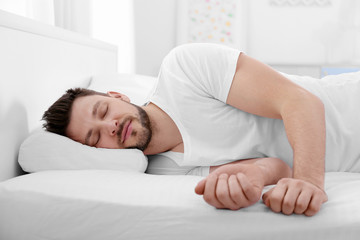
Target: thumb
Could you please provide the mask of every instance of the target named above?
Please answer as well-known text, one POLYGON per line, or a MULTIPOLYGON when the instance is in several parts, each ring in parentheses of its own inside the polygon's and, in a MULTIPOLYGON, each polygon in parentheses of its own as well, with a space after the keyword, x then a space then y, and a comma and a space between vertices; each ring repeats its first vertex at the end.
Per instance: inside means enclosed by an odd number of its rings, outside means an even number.
POLYGON ((195 188, 195 193, 199 195, 203 195, 204 193, 206 181, 206 178, 203 179, 199 182, 195 188))
POLYGON ((264 193, 262 197, 263 201, 266 206, 270 207, 270 201, 269 197, 274 189, 273 187, 272 189, 271 189, 265 193, 264 193))

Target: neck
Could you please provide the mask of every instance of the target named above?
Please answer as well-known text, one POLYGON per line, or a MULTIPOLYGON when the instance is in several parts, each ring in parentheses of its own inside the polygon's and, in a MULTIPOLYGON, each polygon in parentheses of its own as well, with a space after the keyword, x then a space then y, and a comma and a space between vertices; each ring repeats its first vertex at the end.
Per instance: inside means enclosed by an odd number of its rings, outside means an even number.
POLYGON ((169 151, 173 149, 177 146, 182 143, 181 135, 177 127, 171 118, 162 110, 154 104, 152 102, 146 106, 142 107, 148 115, 151 123, 152 129, 152 135, 151 140, 148 146, 144 151, 144 154, 148 155, 157 154, 163 152, 169 151))

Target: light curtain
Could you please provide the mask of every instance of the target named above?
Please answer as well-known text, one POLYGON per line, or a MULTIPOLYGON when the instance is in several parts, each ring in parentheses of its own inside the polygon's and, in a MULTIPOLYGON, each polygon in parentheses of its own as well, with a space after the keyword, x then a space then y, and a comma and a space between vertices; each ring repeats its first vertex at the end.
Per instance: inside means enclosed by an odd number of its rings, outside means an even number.
POLYGON ((53 0, 54 4, 54 10, 53 8, 54 14, 55 26, 61 27, 63 28, 90 36, 92 35, 92 0, 53 0))
POLYGON ((80 33, 103 41, 111 43, 117 46, 119 51, 118 60, 118 71, 125 73, 134 73, 135 65, 134 35, 133 0, 0 0, 0 9, 6 11, 59 27, 80 33))
POLYGON ((30 18, 47 24, 54 25, 54 5, 52 0, 0 0, 0 9, 4 11, 10 12, 21 16, 30 18))

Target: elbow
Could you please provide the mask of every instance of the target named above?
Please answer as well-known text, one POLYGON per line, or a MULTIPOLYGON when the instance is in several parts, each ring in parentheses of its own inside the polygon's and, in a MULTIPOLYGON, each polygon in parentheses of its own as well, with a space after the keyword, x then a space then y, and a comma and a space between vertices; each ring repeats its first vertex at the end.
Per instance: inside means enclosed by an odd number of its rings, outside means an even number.
POLYGON ((319 116, 319 115, 323 117, 324 120, 325 116, 325 107, 323 101, 317 96, 311 93, 309 93, 307 99, 304 101, 307 106, 311 112, 310 111, 310 115, 311 113, 319 116))
POLYGON ((324 116, 325 116, 325 107, 323 101, 317 96, 310 92, 306 90, 301 88, 297 93, 290 96, 289 96, 288 100, 283 102, 280 112, 282 116, 283 117, 291 113, 295 113, 298 112, 302 114, 314 114, 318 115, 320 114, 324 116))
POLYGON ((316 95, 304 89, 301 90, 299 94, 299 99, 303 99, 301 100, 307 103, 315 106, 321 109, 324 109, 324 105, 322 100, 316 95))
POLYGON ((307 94, 308 101, 311 102, 309 103, 315 106, 320 109, 324 110, 325 109, 323 101, 317 96, 309 92, 307 94))
POLYGON ((325 113, 325 106, 323 102, 319 97, 315 96, 316 97, 318 106, 321 111, 325 113))

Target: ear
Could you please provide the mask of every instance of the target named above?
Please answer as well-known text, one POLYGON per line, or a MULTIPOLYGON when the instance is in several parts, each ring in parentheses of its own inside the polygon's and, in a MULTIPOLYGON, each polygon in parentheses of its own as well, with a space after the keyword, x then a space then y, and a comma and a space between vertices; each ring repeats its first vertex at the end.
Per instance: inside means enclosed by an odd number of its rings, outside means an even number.
POLYGON ((108 96, 116 98, 119 98, 124 101, 130 103, 130 99, 124 94, 119 93, 114 91, 108 91, 107 94, 108 96))

